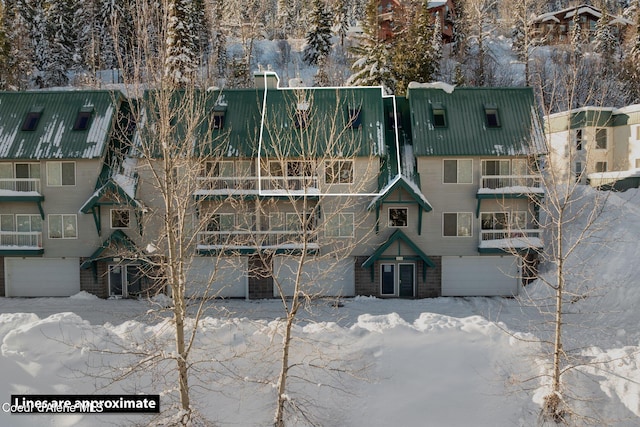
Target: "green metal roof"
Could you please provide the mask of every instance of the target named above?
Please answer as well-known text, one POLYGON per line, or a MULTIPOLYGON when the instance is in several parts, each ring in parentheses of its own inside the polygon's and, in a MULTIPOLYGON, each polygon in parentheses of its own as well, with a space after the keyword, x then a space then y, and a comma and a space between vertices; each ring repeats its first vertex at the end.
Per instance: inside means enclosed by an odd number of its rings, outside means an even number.
MULTIPOLYGON (((333 88, 291 89, 269 88, 267 92, 264 119, 262 156, 274 156, 279 153, 287 157, 304 157, 323 156, 330 149, 332 155, 340 156, 361 155, 381 155, 385 152, 384 123, 382 92, 380 88, 333 88), (305 126, 296 127, 296 121, 304 115, 305 126)), ((254 157, 258 155, 265 89, 228 89, 194 93, 178 92, 171 94, 175 118, 172 122, 172 138, 183 142, 178 150, 193 149, 193 154, 198 154, 234 157, 254 157), (185 122, 196 117, 197 125, 193 132, 186 130, 185 122)), ((145 94, 148 131, 152 131, 154 122, 160 118, 158 106, 161 93, 148 90, 145 94)), ((149 132, 150 140, 158 143, 157 139, 149 132)), ((144 130, 138 137, 144 137, 144 130)))
POLYGON ((623 117, 617 118, 613 108, 605 107, 585 107, 572 110, 556 113, 549 116, 545 117, 545 123, 549 132, 557 132, 588 127, 605 127, 617 125, 622 125, 617 123, 620 120, 624 121, 623 117))
POLYGON ((456 88, 449 93, 440 88, 420 86, 409 88, 407 96, 411 107, 411 120, 414 152, 416 156, 511 156, 543 153, 543 135, 536 109, 532 89, 524 87, 514 88, 456 88), (445 126, 434 126, 433 107, 444 110, 445 118, 445 126), (498 126, 492 128, 487 120, 486 110, 496 109, 498 113, 498 126))
POLYGON ((101 158, 105 152, 113 125, 116 111, 120 104, 122 97, 121 92, 105 91, 34 91, 30 92, 0 92, 0 159, 84 159, 101 158), (81 110, 89 115, 86 129, 74 130, 81 110), (40 117, 34 123, 33 130, 25 130, 25 121, 30 112, 40 117))
POLYGON ((273 156, 280 153, 288 157, 304 156, 308 157, 328 155, 335 156, 381 156, 385 154, 385 124, 382 89, 373 87, 344 87, 338 88, 287 89, 272 89, 267 91, 267 105, 265 117, 265 131, 263 137, 263 155, 273 156), (301 120, 305 124, 298 126, 301 120))

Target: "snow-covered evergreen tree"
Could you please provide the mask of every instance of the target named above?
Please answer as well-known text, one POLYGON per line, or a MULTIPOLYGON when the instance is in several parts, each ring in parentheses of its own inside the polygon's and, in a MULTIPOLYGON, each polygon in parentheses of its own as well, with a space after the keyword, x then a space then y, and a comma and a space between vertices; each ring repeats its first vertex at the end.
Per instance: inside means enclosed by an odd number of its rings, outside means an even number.
POLYGON ((246 88, 251 87, 251 79, 249 65, 246 57, 242 57, 234 56, 229 64, 229 69, 227 73, 227 86, 230 88, 246 88))
POLYGON ((640 7, 636 9, 635 24, 635 33, 631 42, 631 46, 622 64, 622 78, 628 98, 628 103, 636 103, 640 102, 640 7))
POLYGON ((413 81, 422 83, 432 81, 437 74, 442 53, 441 46, 441 34, 439 26, 439 18, 431 15, 428 6, 428 2, 421 2, 414 8, 407 5, 405 18, 399 30, 394 35, 392 45, 392 55, 393 71, 396 82, 396 94, 404 94, 409 83, 413 81))
POLYGON ((366 9, 365 20, 363 23, 363 32, 362 36, 358 38, 358 45, 350 50, 356 59, 352 66, 353 73, 347 80, 347 85, 366 86, 383 86, 388 93, 392 93, 395 89, 395 81, 393 77, 389 53, 386 45, 378 38, 378 19, 377 10, 378 2, 375 0, 369 0, 366 9))
POLYGON ((319 61, 324 59, 329 55, 332 46, 331 39, 331 28, 333 20, 331 13, 326 7, 323 0, 314 0, 313 11, 311 15, 309 30, 306 35, 306 45, 304 49, 303 56, 304 62, 310 65, 317 65, 319 61))
POLYGON ((572 55, 576 58, 582 58, 582 48, 583 40, 582 29, 580 23, 579 15, 576 12, 572 21, 571 36, 571 41, 572 55))
POLYGON ((340 46, 344 46, 344 40, 346 36, 349 29, 349 5, 347 0, 336 0, 334 4, 334 22, 336 29, 336 33, 340 40, 340 46))
POLYGON ((451 46, 453 54, 463 56, 465 55, 468 47, 467 42, 467 38, 469 30, 466 15, 466 2, 457 2, 453 11, 452 39, 451 46))
POLYGON ((594 39, 594 50, 601 55, 603 62, 608 63, 612 60, 618 47, 618 40, 612 33, 607 21, 610 19, 607 14, 605 9, 602 9, 602 14, 596 23, 596 31, 594 39))
POLYGON ((9 60, 9 38, 7 28, 7 18, 3 1, 0 1, 0 90, 5 90, 8 84, 9 76, 9 70, 8 66, 9 60))
POLYGON ((164 74, 170 84, 181 87, 193 81, 197 68, 197 49, 196 44, 197 38, 193 26, 193 4, 191 0, 171 0, 168 5, 168 13, 167 34, 165 42, 165 55, 164 74))

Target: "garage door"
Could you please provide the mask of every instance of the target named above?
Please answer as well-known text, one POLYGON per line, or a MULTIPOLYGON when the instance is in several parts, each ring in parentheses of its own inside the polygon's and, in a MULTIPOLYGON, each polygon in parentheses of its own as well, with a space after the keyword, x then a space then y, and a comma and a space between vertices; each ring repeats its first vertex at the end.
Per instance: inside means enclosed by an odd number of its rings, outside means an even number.
POLYGON ((510 296, 518 294, 520 280, 519 273, 518 258, 511 256, 478 256, 474 257, 442 257, 442 296, 510 296))
POLYGON ((248 257, 194 257, 188 270, 187 275, 187 296, 204 297, 214 297, 235 298, 246 297, 247 287, 247 281, 248 257))
POLYGON ((78 258, 5 258, 5 275, 6 295, 14 297, 35 297, 68 296, 74 295, 80 291, 80 266, 78 258))
MULTIPOLYGON (((304 287, 303 291, 308 294, 317 294, 323 296, 353 296, 355 292, 355 264, 353 258, 338 260, 330 257, 326 258, 308 258, 303 268, 301 285, 304 287)), ((295 285, 295 273, 297 269, 298 257, 274 257, 274 276, 280 283, 286 295, 292 296, 295 285)), ((274 281, 274 296, 278 297, 278 290, 274 281)))

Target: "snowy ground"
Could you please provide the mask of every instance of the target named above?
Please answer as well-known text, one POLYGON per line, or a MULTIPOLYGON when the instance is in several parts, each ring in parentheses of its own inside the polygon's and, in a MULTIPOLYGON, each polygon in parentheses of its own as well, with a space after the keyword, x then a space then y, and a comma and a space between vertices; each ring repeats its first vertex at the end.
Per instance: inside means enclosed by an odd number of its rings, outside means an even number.
MULTIPOLYGON (((317 301, 302 314, 304 321, 296 328, 293 352, 297 365, 288 395, 322 426, 535 426, 546 383, 538 376, 546 370, 545 346, 537 341, 548 337, 545 315, 530 305, 528 298, 444 298, 420 300, 388 300, 362 297, 343 300, 340 308, 328 300, 317 301)), ((16 299, 0 298, 0 351, 1 403, 8 402, 11 394, 149 393, 161 395, 161 407, 166 408, 174 402, 172 365, 165 361, 139 371, 116 383, 110 379, 127 374, 126 368, 153 351, 171 352, 172 333, 165 314, 149 301, 102 300, 81 294, 71 298, 16 299)), ((585 365, 566 375, 576 411, 590 418, 571 420, 577 425, 635 426, 640 424, 640 287, 638 283, 640 248, 640 191, 612 195, 601 221, 606 226, 579 251, 579 258, 587 260, 573 280, 590 295, 569 305, 566 351, 585 365)), ((273 384, 277 370, 279 335, 277 318, 283 314, 277 300, 256 301, 219 301, 211 304, 199 331, 194 357, 193 394, 197 410, 217 426, 263 426, 271 424, 275 395, 273 384)), ((0 411, 0 426, 56 426, 147 425, 151 420, 145 415, 11 415, 0 411)), ((545 293, 541 283, 529 284, 527 291, 538 303, 545 293)), ((291 425, 307 425, 300 418, 291 425)), ((549 275, 547 266, 542 266, 542 274, 549 275)))

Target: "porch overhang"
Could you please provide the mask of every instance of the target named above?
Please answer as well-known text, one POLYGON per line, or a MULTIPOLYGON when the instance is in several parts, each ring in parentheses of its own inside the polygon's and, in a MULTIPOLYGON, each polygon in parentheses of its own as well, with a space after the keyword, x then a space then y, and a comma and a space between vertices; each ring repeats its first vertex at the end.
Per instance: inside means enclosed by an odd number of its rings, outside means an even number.
POLYGON ((44 211, 42 205, 42 203, 45 199, 43 195, 39 193, 34 191, 21 193, 22 192, 13 191, 8 194, 0 191, 0 202, 31 202, 36 203, 37 206, 42 219, 45 219, 44 211))
MULTIPOLYGON (((425 267, 435 268, 436 264, 404 233, 400 230, 396 230, 386 241, 377 248, 375 252, 364 261, 361 266, 364 268, 371 268, 373 274, 373 267, 378 260, 385 259, 384 254, 394 243, 404 243, 416 254, 415 257, 408 257, 402 256, 402 259, 407 259, 414 258, 423 262, 425 267)), ((423 280, 426 280, 426 268, 423 268, 423 280)), ((400 257, 392 258, 393 259, 398 259, 400 257)))
MULTIPOLYGON (((93 267, 94 272, 97 276, 97 270, 96 263, 99 261, 107 261, 114 260, 114 258, 119 257, 120 254, 115 253, 108 254, 107 251, 117 248, 121 248, 125 254, 127 253, 135 254, 139 253, 137 245, 121 230, 116 230, 105 240, 99 248, 95 250, 93 254, 85 260, 81 265, 81 269, 87 269, 93 267)), ((135 256, 130 258, 138 260, 135 256)), ((120 256, 122 258, 128 258, 125 256, 120 256)))
POLYGON ((17 248, 13 249, 9 248, 0 248, 0 256, 9 257, 40 257, 45 253, 43 248, 26 249, 17 248))

